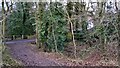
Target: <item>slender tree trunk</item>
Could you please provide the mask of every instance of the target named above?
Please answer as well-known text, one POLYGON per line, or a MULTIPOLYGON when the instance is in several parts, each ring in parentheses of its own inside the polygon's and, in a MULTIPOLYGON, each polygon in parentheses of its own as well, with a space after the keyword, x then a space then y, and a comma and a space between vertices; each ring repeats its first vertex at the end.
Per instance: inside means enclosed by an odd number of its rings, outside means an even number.
MULTIPOLYGON (((104 29, 105 27, 103 23, 105 16, 106 16, 105 11, 105 5, 106 1, 104 0, 101 2, 99 2, 99 7, 98 11, 100 11, 98 14, 99 19, 97 20, 99 21, 98 25, 101 26, 101 29, 104 29)), ((106 50, 107 40, 105 33, 102 33, 99 38, 100 38, 100 46, 101 52, 105 54, 106 50)), ((102 32, 103 32, 103 31, 102 30, 102 32)))
POLYGON ((3 42, 2 36, 3 38, 2 33, 2 21, 0 21, 0 47, 2 44, 2 40, 3 42))
POLYGON ((22 35, 22 39, 24 39, 24 35, 22 35))
POLYGON ((38 28, 38 16, 37 18, 38 10, 38 6, 35 2, 36 6, 36 9, 37 7, 35 14, 35 16, 36 20, 35 18, 36 22, 36 44, 39 48, 40 43, 39 42, 39 37, 38 33, 39 35, 38 28))
POLYGON ((117 1, 115 0, 115 1, 115 7, 118 12, 117 1))
MULTIPOLYGON (((70 18, 71 18, 73 13, 72 14, 73 8, 73 4, 74 3, 71 2, 67 3, 67 10, 66 10, 68 13, 70 18)), ((71 29, 71 24, 72 23, 68 22, 69 26, 69 31, 72 32, 71 30, 72 28, 71 29)))
POLYGON ((68 13, 66 9, 67 16, 68 18, 68 22, 70 22, 71 27, 72 37, 74 48, 74 58, 78 57, 76 55, 76 48, 77 50, 76 45, 74 35, 73 29, 73 25, 68 13))
MULTIPOLYGON (((55 51, 58 52, 57 41, 56 40, 54 28, 53 27, 55 26, 52 26, 52 32, 54 40, 55 47, 55 51)), ((53 23, 52 25, 54 25, 53 23)))
POLYGON ((2 0, 2 15, 3 13, 2 17, 3 15, 2 27, 2 38, 4 42, 5 39, 5 26, 6 18, 5 13, 4 0, 2 0))

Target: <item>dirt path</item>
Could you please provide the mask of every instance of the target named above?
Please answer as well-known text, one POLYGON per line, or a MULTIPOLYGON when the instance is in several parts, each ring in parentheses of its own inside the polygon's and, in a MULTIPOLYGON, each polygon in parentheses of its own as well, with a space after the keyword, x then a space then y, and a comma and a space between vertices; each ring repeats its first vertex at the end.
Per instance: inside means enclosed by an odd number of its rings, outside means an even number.
POLYGON ((14 58, 22 62, 24 64, 22 65, 29 66, 59 66, 62 65, 58 63, 47 58, 42 55, 42 51, 41 53, 35 50, 36 48, 36 46, 31 46, 27 45, 30 43, 28 42, 35 41, 34 39, 32 40, 24 40, 14 41, 6 42, 7 46, 7 47, 9 50, 13 58, 14 58))
MULTIPOLYGON (((12 56, 12 57, 21 62, 22 62, 22 65, 27 66, 84 66, 88 65, 91 66, 98 65, 96 66, 103 65, 114 66, 118 63, 114 60, 109 59, 111 60, 108 62, 107 60, 107 62, 101 59, 102 57, 100 55, 99 50, 98 52, 96 51, 92 53, 92 54, 88 56, 89 57, 83 60, 79 59, 73 60, 75 59, 69 59, 69 58, 62 55, 61 55, 54 53, 48 53, 39 51, 36 45, 33 45, 29 43, 35 41, 35 39, 31 39, 33 40, 19 40, 6 42, 7 48, 12 56)), ((116 50, 115 48, 114 50, 116 50)), ((110 56, 112 56, 111 54, 110 56)))

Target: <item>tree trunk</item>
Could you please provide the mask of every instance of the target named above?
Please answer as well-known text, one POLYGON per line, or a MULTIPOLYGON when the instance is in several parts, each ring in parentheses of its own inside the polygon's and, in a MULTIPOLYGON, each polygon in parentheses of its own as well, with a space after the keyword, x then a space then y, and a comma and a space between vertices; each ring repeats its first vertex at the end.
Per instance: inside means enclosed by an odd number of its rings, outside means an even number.
POLYGON ((38 5, 38 11, 37 9, 38 13, 38 17, 36 14, 37 18, 36 29, 37 40, 36 40, 38 47, 43 49, 43 51, 45 47, 43 46, 41 41, 39 31, 37 30, 41 30, 42 18, 43 14, 42 16, 44 9, 44 3, 43 2, 39 2, 38 5), (39 29, 38 27, 39 25, 39 29), (39 22, 38 23, 38 21, 39 21, 39 22))
POLYGON ((24 35, 22 35, 22 39, 24 39, 24 35))
MULTIPOLYGON (((35 16, 36 26, 36 44, 38 47, 39 49, 39 44, 40 46, 38 39, 39 41, 38 32, 38 24, 37 19, 38 21, 37 12, 38 14, 37 10, 38 11, 36 8, 35 16)), ((36 6, 37 9, 38 7, 38 6, 35 2, 36 6)))
POLYGON ((67 11, 66 11, 68 19, 68 22, 70 22, 72 34, 72 38, 74 47, 74 58, 77 58, 76 53, 76 48, 77 50, 76 45, 74 35, 73 29, 73 25, 71 20, 67 11))
POLYGON ((116 10, 118 10, 117 3, 117 1, 115 0, 115 6, 116 10))
POLYGON ((3 22, 0 22, 0 47, 2 44, 2 24, 1 23, 3 22))
POLYGON ((3 15, 2 27, 2 41, 6 40, 5 39, 5 24, 6 20, 5 11, 4 4, 4 0, 2 0, 2 15, 3 13, 2 17, 3 15))
POLYGON ((24 3, 20 3, 22 4, 23 12, 23 16, 22 21, 23 19, 22 24, 22 39, 24 39, 25 35, 25 27, 26 17, 26 13, 25 15, 26 11, 25 13, 24 3))
MULTIPOLYGON (((68 12, 70 19, 72 17, 73 11, 72 13, 73 9, 73 4, 74 3, 71 2, 67 3, 67 10, 66 11, 68 12)), ((69 27, 69 31, 72 32, 71 29, 72 31, 71 25, 70 21, 69 23, 68 21, 69 27)))

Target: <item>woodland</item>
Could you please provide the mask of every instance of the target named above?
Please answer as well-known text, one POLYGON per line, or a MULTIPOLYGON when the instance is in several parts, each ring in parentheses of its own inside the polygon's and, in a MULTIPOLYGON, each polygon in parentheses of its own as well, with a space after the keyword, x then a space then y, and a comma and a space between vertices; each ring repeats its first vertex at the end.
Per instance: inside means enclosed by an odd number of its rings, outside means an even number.
POLYGON ((120 35, 120 11, 119 2, 113 1, 115 2, 107 2, 107 0, 103 0, 103 2, 99 2, 99 0, 96 2, 89 1, 88 3, 81 0, 81 2, 71 2, 67 1, 66 3, 58 2, 13 2, 12 0, 8 2, 6 0, 2 0, 1 4, 0 19, 0 50, 2 54, 2 60, 3 60, 1 64, 4 66, 57 66, 108 66, 118 66, 119 64, 119 57, 120 35))

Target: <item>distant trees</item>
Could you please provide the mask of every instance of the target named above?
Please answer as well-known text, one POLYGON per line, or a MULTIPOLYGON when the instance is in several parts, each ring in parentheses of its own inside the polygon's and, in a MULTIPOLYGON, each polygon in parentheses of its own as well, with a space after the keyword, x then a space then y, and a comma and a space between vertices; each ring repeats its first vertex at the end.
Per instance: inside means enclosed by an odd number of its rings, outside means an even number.
POLYGON ((16 3, 16 10, 13 11, 8 17, 7 25, 8 31, 7 29, 8 35, 14 36, 17 35, 15 36, 19 35, 17 36, 22 36, 23 40, 24 39, 26 35, 30 35, 34 34, 34 29, 35 29, 33 25, 31 24, 35 23, 35 20, 34 15, 32 11, 34 11, 30 8, 32 7, 32 3, 24 3, 20 2, 22 3, 16 3))

